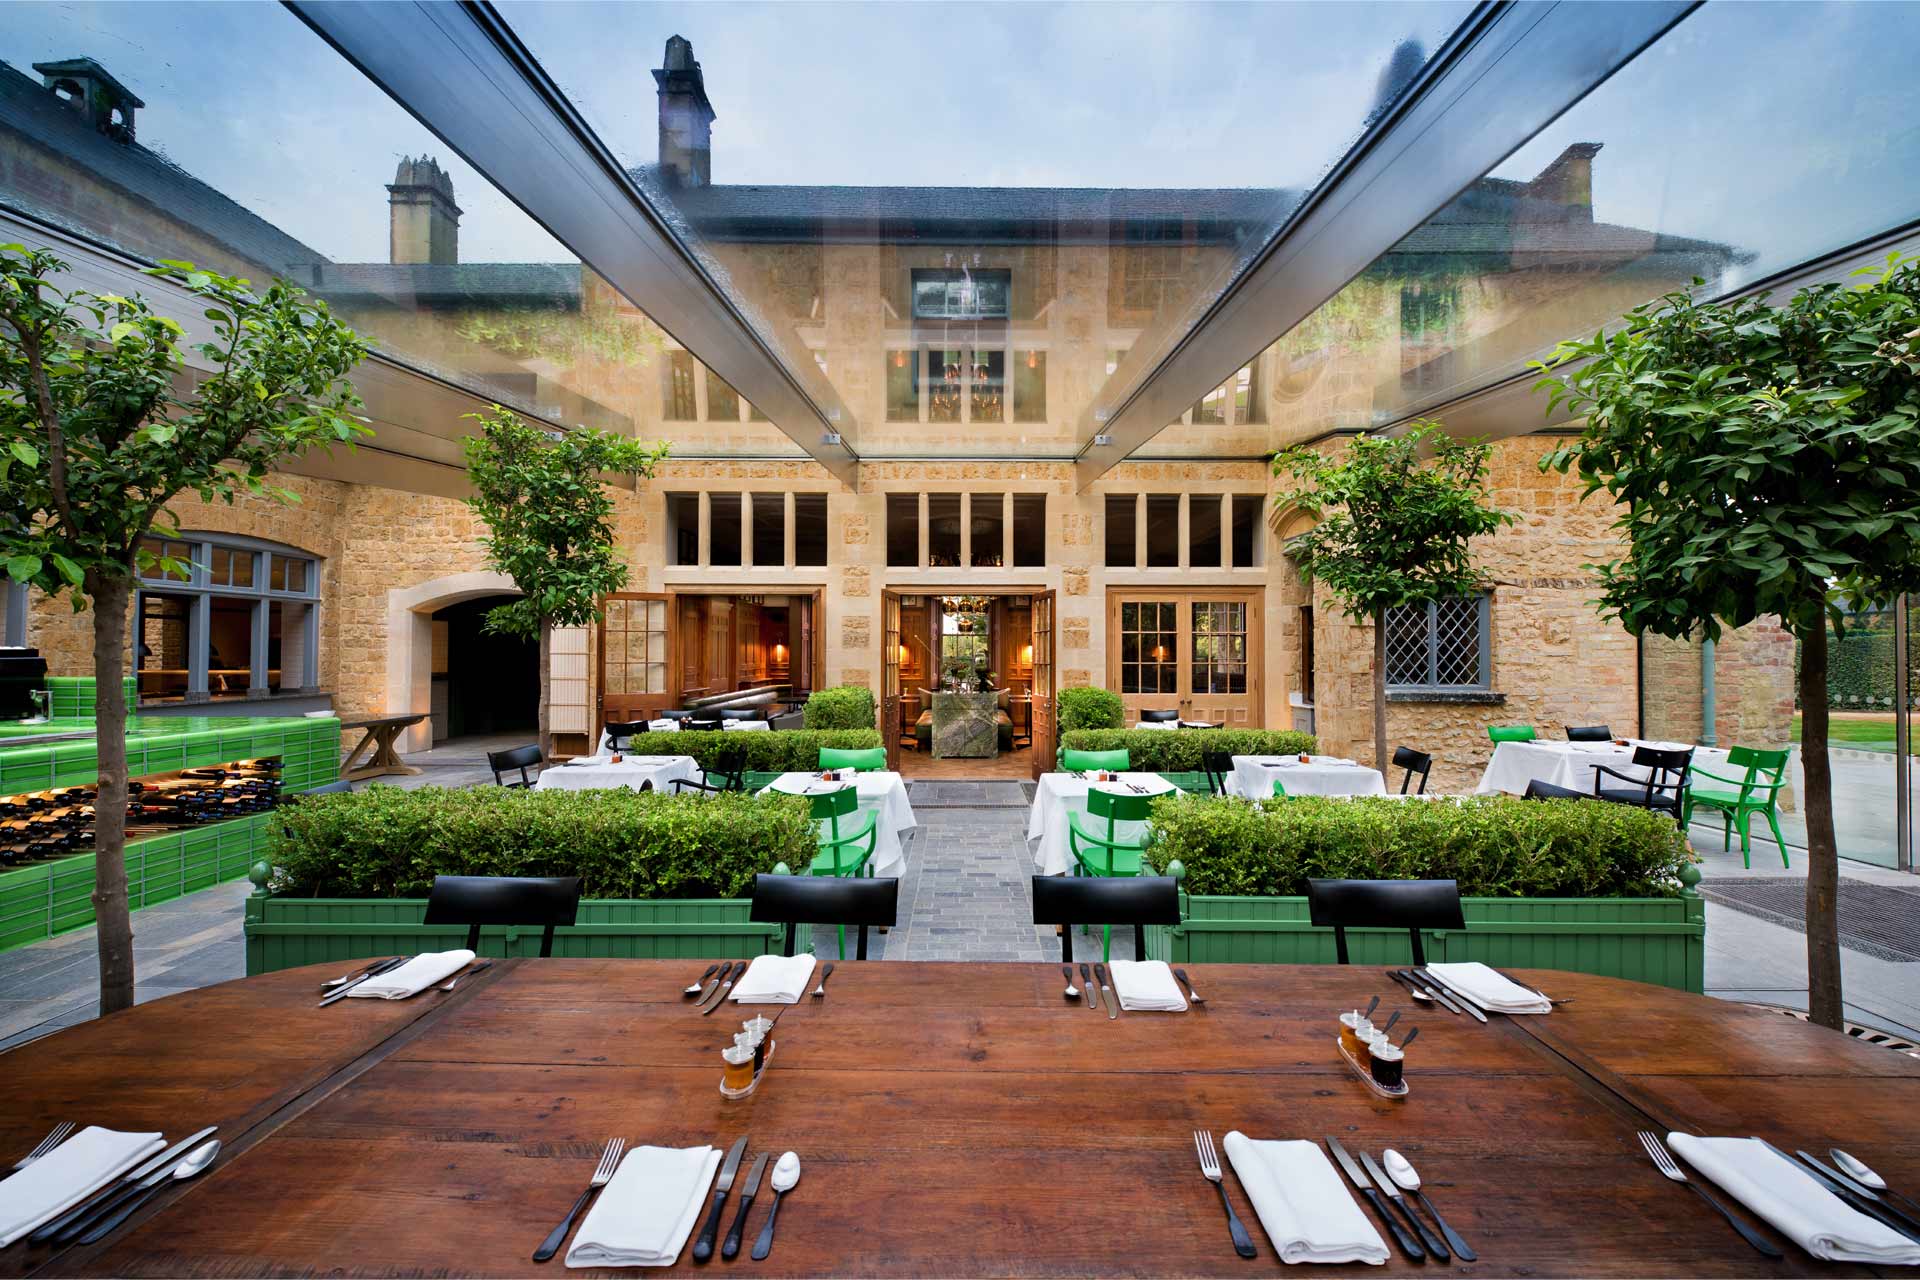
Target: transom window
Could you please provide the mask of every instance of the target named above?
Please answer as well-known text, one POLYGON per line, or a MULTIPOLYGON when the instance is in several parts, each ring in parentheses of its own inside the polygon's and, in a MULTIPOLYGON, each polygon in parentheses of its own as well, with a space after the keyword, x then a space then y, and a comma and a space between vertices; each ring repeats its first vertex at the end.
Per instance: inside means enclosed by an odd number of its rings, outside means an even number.
POLYGON ((230 535, 208 536, 185 534, 177 538, 147 538, 141 545, 154 561, 140 571, 136 605, 134 665, 140 700, 190 702, 263 696, 317 686, 318 561, 314 557, 267 542, 230 535))
POLYGON ((665 495, 669 565, 684 567, 694 566, 772 568, 825 566, 827 545, 827 497, 826 493, 738 492, 673 492, 665 495))
POLYGON ((1117 493, 1105 497, 1105 564, 1107 568, 1155 568, 1232 569, 1255 568, 1264 563, 1264 542, 1259 532, 1265 500, 1262 494, 1151 494, 1117 493), (1182 509, 1186 512, 1186 537, 1181 537, 1182 509))
POLYGON ((892 493, 886 497, 887 566, 898 568, 939 567, 1001 568, 1008 567, 1040 567, 1046 563, 1046 496, 1042 494, 967 493, 924 494, 892 493))
POLYGON ((1490 689, 1490 595, 1484 593, 1396 607, 1388 611, 1386 622, 1387 685, 1390 689, 1479 690, 1490 689))

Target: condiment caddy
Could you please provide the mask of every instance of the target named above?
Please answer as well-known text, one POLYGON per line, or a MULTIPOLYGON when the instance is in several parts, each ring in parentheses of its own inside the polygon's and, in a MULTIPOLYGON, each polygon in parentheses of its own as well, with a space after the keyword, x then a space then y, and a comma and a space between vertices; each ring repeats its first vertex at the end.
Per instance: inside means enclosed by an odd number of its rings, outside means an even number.
POLYGON ((1340 1015, 1336 1047, 1343 1061, 1376 1096, 1392 1099, 1404 1099, 1409 1092, 1404 1073, 1405 1049, 1418 1034, 1418 1028, 1409 1029, 1400 1044, 1393 1043, 1385 1030, 1375 1027, 1369 1018, 1371 1008, 1366 1012, 1356 1009, 1340 1015))

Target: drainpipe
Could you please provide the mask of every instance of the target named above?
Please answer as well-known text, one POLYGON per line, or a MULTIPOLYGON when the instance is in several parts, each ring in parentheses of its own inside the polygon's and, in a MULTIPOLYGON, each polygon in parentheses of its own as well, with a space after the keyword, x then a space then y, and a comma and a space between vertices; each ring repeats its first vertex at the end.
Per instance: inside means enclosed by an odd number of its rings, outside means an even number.
POLYGON ((1716 746, 1716 731, 1715 640, 1710 637, 1703 637, 1701 648, 1701 708, 1702 724, 1699 745, 1709 747, 1716 746))

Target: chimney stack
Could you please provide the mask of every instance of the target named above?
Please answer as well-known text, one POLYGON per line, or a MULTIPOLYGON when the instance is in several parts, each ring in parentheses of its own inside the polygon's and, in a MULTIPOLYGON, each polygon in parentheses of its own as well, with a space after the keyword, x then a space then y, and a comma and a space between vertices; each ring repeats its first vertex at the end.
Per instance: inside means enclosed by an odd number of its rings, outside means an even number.
POLYGON ((1593 216, 1592 181, 1592 161, 1603 144, 1590 142, 1571 144, 1550 164, 1526 184, 1528 196, 1562 207, 1568 221, 1591 223, 1593 216))
POLYGON ((390 263, 448 265, 458 262, 457 246, 458 224, 462 212, 455 202, 451 180, 432 157, 404 158, 398 164, 394 182, 387 186, 390 199, 390 263))
POLYGON ((89 56, 31 64, 43 77, 43 87, 67 103, 99 132, 123 142, 133 142, 135 135, 135 111, 146 104, 89 56))
POLYGON ((705 92, 702 70, 687 39, 676 35, 667 40, 663 68, 652 71, 658 86, 658 169, 669 183, 690 187, 711 185, 711 125, 716 117, 705 92))

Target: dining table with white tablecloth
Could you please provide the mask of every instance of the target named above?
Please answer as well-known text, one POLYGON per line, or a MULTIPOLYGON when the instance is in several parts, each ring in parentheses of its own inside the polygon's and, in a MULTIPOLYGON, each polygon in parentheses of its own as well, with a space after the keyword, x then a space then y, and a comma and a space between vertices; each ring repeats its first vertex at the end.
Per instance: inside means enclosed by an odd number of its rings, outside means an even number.
POLYGON ((702 772, 693 757, 684 755, 650 755, 622 754, 617 764, 608 753, 579 758, 543 769, 534 783, 535 790, 593 790, 626 787, 636 791, 651 790, 671 792, 673 779, 699 780, 702 772))
POLYGON ((1176 721, 1136 721, 1131 728, 1138 730, 1199 730, 1220 728, 1219 723, 1203 721, 1188 721, 1183 719, 1176 721))
MULTIPOLYGON (((1649 770, 1631 764, 1636 747, 1647 747, 1664 750, 1692 750, 1692 766, 1724 774, 1728 772, 1728 753, 1724 750, 1675 742, 1628 740, 1625 746, 1610 742, 1578 742, 1535 740, 1498 742, 1476 789, 1479 794, 1505 793, 1523 796, 1530 781, 1537 780, 1592 795, 1595 787, 1596 766, 1603 765, 1636 780, 1644 780, 1649 770)), ((1607 788, 1626 788, 1632 784, 1625 779, 1598 774, 1607 788)), ((1672 799, 1670 790, 1657 798, 1672 799)))
POLYGON ((875 876, 899 876, 904 870, 904 836, 918 825, 902 775, 893 771, 869 771, 856 773, 851 782, 824 780, 818 772, 796 771, 784 773, 763 788, 761 793, 772 792, 809 797, 853 786, 858 790, 858 808, 876 812, 877 837, 869 865, 875 876))
POLYGON ((1264 799, 1274 795, 1274 784, 1278 780, 1288 796, 1377 796, 1386 794, 1385 779, 1379 771, 1340 757, 1311 755, 1305 763, 1297 756, 1232 756, 1234 791, 1250 799, 1264 799))
MULTIPOLYGON (((752 721, 726 720, 721 723, 723 731, 770 731, 771 727, 767 721, 752 721)), ((647 722, 648 733, 667 733, 679 731, 683 726, 678 720, 664 718, 647 722)), ((596 749, 596 755, 605 755, 610 751, 611 737, 603 727, 596 749)), ((630 746, 645 737, 637 733, 629 736, 627 740, 630 746)))
MULTIPOLYGON (((1087 810, 1087 793, 1096 788, 1119 796, 1155 796, 1176 792, 1176 786, 1154 773, 1122 772, 1114 782, 1096 782, 1075 773, 1049 771, 1038 780, 1027 832, 1028 843, 1034 844, 1034 865, 1041 874, 1054 875, 1068 873, 1075 863, 1068 840, 1069 814, 1087 810)), ((1122 822, 1115 825, 1115 839, 1139 842, 1147 823, 1122 822)))

